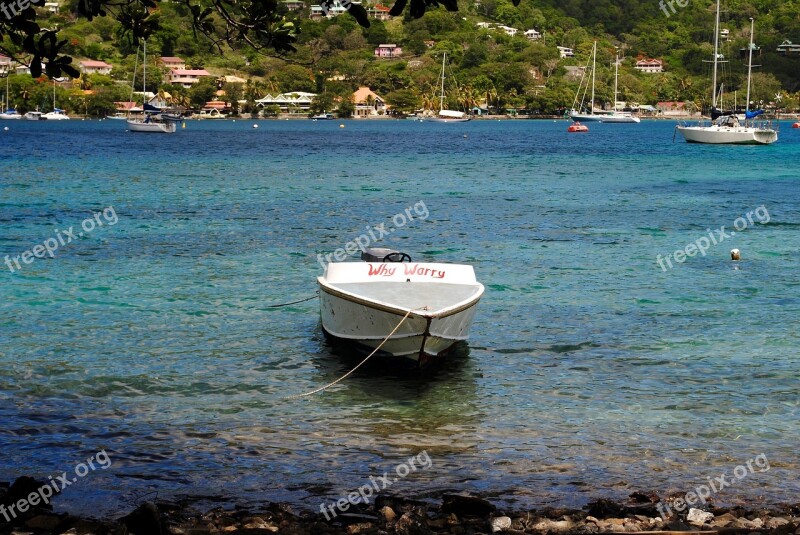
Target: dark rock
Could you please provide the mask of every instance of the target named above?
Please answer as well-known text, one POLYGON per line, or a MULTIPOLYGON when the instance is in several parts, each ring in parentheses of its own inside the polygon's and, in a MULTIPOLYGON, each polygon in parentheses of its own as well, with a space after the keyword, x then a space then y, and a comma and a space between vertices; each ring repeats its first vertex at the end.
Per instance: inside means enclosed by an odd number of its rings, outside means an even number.
POLYGON ((456 495, 443 495, 443 504, 441 510, 445 513, 453 513, 459 516, 469 516, 486 517, 497 509, 494 505, 484 499, 472 496, 456 495))
POLYGON ((589 503, 586 507, 588 515, 598 518, 598 519, 623 517, 626 511, 625 507, 614 501, 606 499, 599 499, 589 503))
POLYGON ((399 535, 430 535, 432 532, 426 524, 425 518, 412 513, 406 513, 399 518, 395 525, 395 532, 399 535))
POLYGON ((37 531, 53 531, 60 523, 61 525, 63 519, 58 515, 50 513, 52 514, 41 514, 32 517, 25 522, 25 527, 37 531))
POLYGON ((690 526, 679 520, 672 520, 672 521, 664 523, 661 529, 664 531, 695 531, 690 526))
POLYGON ((158 508, 153 502, 145 502, 128 515, 120 519, 120 522, 124 524, 131 535, 162 535, 166 530, 162 528, 160 513, 158 508))

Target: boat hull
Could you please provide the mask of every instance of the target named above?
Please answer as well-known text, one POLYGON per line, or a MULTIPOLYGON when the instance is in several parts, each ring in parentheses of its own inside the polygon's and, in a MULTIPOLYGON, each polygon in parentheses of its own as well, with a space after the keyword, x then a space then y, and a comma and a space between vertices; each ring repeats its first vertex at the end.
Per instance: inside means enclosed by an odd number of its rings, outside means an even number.
POLYGON ((430 117, 425 119, 426 122, 447 123, 451 123, 466 122, 472 119, 469 117, 460 118, 438 117, 430 117))
POLYGON ((774 143, 777 139, 777 132, 770 129, 762 129, 751 127, 730 127, 714 125, 712 126, 677 126, 676 128, 681 134, 687 143, 718 144, 761 145, 774 143))
POLYGON ((132 132, 155 133, 175 133, 177 129, 175 122, 166 122, 160 123, 156 122, 144 123, 144 122, 128 120, 127 123, 128 129, 132 132))
POLYGON ((640 118, 630 115, 607 115, 601 117, 601 122, 606 123, 640 123, 640 118))
POLYGON ((401 357, 419 364, 428 362, 444 354, 456 343, 466 340, 484 289, 482 285, 474 280, 474 272, 471 267, 449 264, 335 263, 329 265, 325 276, 319 278, 321 324, 326 333, 340 340, 358 344, 372 350, 380 347, 379 357, 401 357), (431 274, 448 278, 450 282, 431 282, 431 274))
POLYGON ((595 122, 602 122, 602 116, 597 114, 585 114, 574 112, 570 113, 570 118, 575 121, 586 122, 594 121, 595 122))

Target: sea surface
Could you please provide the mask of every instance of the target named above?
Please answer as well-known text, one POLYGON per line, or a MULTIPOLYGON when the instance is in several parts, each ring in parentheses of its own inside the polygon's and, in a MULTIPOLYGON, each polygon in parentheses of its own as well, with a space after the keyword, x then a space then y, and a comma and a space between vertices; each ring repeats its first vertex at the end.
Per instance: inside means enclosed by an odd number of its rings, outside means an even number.
POLYGON ((624 499, 633 491, 686 492, 724 475, 728 486, 712 494, 717 503, 771 504, 795 500, 800 489, 800 166, 800 131, 783 121, 778 144, 755 147, 689 145, 673 137, 674 122, 654 121, 633 125, 590 124, 589 134, 568 134, 566 121, 473 121, 464 125, 404 121, 265 121, 189 122, 174 135, 131 134, 120 121, 73 121, 57 123, 0 121, 0 481, 86 472, 56 498, 56 509, 112 517, 145 498, 193 497, 199 504, 255 507, 274 500, 312 511, 345 495, 424 452, 432 462, 392 481, 384 492, 431 500, 444 491, 472 491, 508 507, 580 506, 600 497, 624 499), (378 228, 391 231, 377 244, 403 250, 416 260, 472 264, 486 288, 468 343, 437 369, 412 374, 369 366, 324 392, 301 398, 290 397, 325 385, 346 373, 359 359, 328 344, 321 331, 315 290, 321 257, 378 228), (111 461, 107 469, 79 464, 103 451, 111 461), (52 258, 36 245, 57 243, 52 258), (741 261, 731 262, 732 248, 741 250, 741 261))

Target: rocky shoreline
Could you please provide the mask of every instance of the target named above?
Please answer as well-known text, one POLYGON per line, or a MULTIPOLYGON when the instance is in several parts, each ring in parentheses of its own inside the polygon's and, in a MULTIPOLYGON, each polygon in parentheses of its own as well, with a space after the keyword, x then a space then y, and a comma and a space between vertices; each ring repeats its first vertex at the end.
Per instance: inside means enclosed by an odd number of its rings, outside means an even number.
POLYGON ((11 484, 0 484, 0 535, 134 535, 202 535, 219 534, 266 535, 273 533, 327 535, 428 535, 439 534, 462 535, 501 533, 513 535, 530 534, 583 535, 601 533, 625 533, 672 534, 682 532, 728 535, 800 535, 800 503, 764 509, 738 507, 717 507, 710 502, 701 508, 693 508, 681 503, 680 496, 665 497, 663 501, 654 493, 633 493, 625 503, 603 499, 592 502, 582 509, 550 508, 527 511, 504 511, 481 497, 458 494, 444 494, 438 500, 425 502, 391 495, 378 495, 372 503, 354 505, 336 514, 317 512, 296 512, 286 504, 270 504, 258 511, 219 508, 204 512, 194 509, 189 501, 161 501, 141 503, 128 514, 116 520, 98 520, 54 512, 51 503, 32 506, 10 518, 8 514, 9 507, 30 495, 41 483, 24 476, 11 484))

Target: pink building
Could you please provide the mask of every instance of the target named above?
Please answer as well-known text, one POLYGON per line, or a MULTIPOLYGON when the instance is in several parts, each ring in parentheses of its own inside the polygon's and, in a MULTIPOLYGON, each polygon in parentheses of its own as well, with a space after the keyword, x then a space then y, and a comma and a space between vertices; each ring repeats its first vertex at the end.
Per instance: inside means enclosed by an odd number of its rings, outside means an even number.
POLYGON ((79 67, 82 73, 91 74, 110 74, 113 66, 103 61, 89 60, 84 60, 79 62, 79 67))
POLYGON ((189 88, 200 80, 201 77, 212 76, 209 72, 204 69, 172 69, 168 76, 168 83, 173 84, 181 85, 186 88, 189 88))
POLYGON ((186 62, 182 58, 176 57, 161 57, 160 60, 161 64, 168 70, 177 69, 186 69, 186 62))
POLYGON ((402 55, 402 49, 395 44, 381 44, 374 50, 374 56, 382 58, 389 58, 398 57, 402 55))

